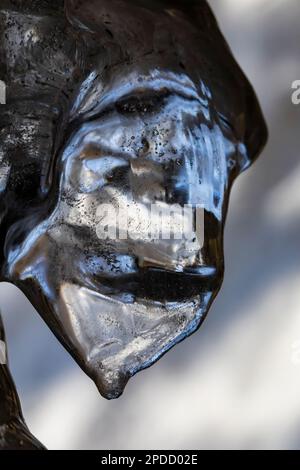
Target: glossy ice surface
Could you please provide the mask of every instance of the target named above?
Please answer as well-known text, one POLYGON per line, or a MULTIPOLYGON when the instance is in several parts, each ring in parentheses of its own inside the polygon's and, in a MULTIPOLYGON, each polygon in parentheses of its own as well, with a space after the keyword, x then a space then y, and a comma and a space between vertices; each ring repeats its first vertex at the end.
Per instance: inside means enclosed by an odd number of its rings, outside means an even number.
POLYGON ((231 185, 235 178, 255 160, 265 143, 267 131, 256 97, 249 83, 233 58, 206 1, 129 1, 103 0, 31 1, 3 0, 0 12, 0 77, 7 85, 7 104, 0 107, 0 167, 1 253, 2 279, 13 283, 22 289, 57 337, 95 383, 105 398, 115 398, 121 394, 130 376, 150 365, 169 349, 199 327, 220 287, 223 277, 223 231, 231 185), (204 241, 200 244, 196 230, 192 241, 174 240, 155 240, 146 237, 141 215, 150 204, 162 207, 191 205, 194 211, 200 206, 204 209, 204 241), (106 204, 128 208, 132 220, 141 220, 135 227, 135 238, 104 240, 98 237, 102 218, 100 207, 106 204))

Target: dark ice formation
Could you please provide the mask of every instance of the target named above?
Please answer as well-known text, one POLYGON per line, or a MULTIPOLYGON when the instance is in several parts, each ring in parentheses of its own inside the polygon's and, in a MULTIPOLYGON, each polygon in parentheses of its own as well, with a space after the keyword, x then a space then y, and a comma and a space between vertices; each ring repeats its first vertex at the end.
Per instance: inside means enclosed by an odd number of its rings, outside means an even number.
POLYGON ((0 19, 0 78, 7 86, 7 102, 0 106, 0 160, 1 280, 13 283, 22 290, 53 332, 82 368, 94 380, 104 398, 117 398, 131 376, 152 364, 174 345, 195 331, 200 326, 220 288, 223 277, 223 231, 231 186, 236 177, 253 163, 266 142, 267 130, 256 96, 247 79, 235 61, 206 1, 146 0, 119 1, 115 0, 1 0, 0 19), (185 223, 185 212, 180 212, 186 205, 192 209, 192 231, 190 239, 177 237, 176 229, 170 238, 149 237, 149 206, 154 206, 163 218, 156 223, 169 224, 164 214, 173 207, 178 227, 185 223), (107 217, 106 207, 128 211, 128 219, 107 217), (195 227, 199 207, 202 211, 203 240, 195 227), (107 226, 116 236, 105 237, 107 226), (131 236, 124 236, 128 227, 131 236))
POLYGON ((17 392, 8 368, 7 361, 7 355, 4 331, 1 315, 0 316, 0 450, 43 450, 44 448, 40 442, 35 439, 29 431, 26 425, 23 417, 20 403, 17 392))

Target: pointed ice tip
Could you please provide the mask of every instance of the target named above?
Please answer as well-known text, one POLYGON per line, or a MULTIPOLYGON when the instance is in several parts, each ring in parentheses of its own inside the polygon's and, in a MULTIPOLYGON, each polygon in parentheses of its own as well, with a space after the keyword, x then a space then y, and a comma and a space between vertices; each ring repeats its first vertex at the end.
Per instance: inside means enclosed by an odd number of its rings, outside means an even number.
POLYGON ((98 372, 96 376, 94 373, 93 380, 101 396, 108 400, 118 399, 123 393, 126 385, 130 377, 130 374, 126 374, 115 371, 113 372, 108 371, 104 372, 103 369, 100 373, 98 372))
POLYGON ((103 390, 103 388, 98 387, 98 389, 102 397, 108 400, 113 400, 119 398, 123 393, 124 389, 120 390, 113 390, 107 391, 109 390, 103 390))

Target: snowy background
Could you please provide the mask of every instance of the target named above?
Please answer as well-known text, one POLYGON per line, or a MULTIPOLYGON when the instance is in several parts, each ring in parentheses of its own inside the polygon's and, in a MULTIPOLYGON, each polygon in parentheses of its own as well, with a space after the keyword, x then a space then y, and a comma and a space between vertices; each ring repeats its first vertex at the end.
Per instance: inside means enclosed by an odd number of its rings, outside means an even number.
POLYGON ((291 104, 291 83, 300 77, 300 0, 210 0, 211 4, 235 55, 256 89, 269 125, 270 139, 264 154, 248 172, 240 177, 233 190, 225 238, 226 274, 224 285, 201 330, 175 348, 154 366, 131 379, 122 398, 109 402, 100 397, 95 387, 58 343, 25 298, 17 289, 6 284, 0 284, 0 305, 6 325, 11 366, 20 395, 26 420, 33 433, 50 449, 190 449, 300 449, 300 160, 299 156, 300 107, 291 104))

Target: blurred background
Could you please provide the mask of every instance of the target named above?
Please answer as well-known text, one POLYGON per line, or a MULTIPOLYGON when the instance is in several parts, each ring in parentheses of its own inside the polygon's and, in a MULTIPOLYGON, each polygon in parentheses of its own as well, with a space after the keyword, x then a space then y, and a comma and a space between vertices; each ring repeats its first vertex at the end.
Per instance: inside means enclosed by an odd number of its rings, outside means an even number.
POLYGON ((95 387, 63 349, 21 293, 15 288, 6 284, 0 284, 0 305, 6 325, 11 368, 18 388, 27 422, 32 431, 49 449, 300 449, 300 160, 299 155, 300 107, 291 103, 291 83, 300 78, 300 0, 210 0, 211 4, 234 54, 256 89, 268 123, 270 134, 268 146, 256 164, 239 178, 233 189, 225 236, 226 275, 222 289, 201 329, 170 352, 155 365, 131 379, 122 398, 109 402, 100 397, 95 387))

